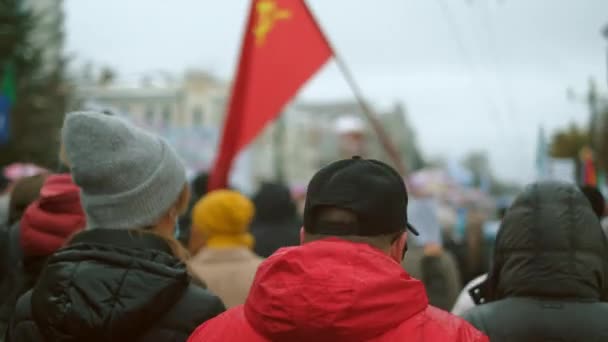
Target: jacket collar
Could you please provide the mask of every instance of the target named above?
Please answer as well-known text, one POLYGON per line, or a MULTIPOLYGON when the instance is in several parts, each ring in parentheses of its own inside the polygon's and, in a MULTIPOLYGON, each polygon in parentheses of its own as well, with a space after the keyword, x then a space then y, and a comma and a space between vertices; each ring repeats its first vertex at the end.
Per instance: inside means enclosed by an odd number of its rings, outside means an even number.
POLYGON ((112 229, 93 229, 91 230, 86 230, 74 236, 68 245, 73 245, 78 243, 91 244, 97 244, 110 245, 115 247, 141 249, 152 249, 161 251, 171 255, 174 255, 169 245, 161 237, 145 231, 112 229))

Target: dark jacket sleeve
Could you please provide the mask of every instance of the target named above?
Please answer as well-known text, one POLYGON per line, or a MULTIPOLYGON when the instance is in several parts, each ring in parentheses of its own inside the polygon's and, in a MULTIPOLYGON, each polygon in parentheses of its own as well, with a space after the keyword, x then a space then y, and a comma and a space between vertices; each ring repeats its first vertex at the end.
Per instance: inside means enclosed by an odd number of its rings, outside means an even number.
POLYGON ((31 291, 26 292, 17 302, 15 311, 7 332, 5 342, 43 342, 44 340, 37 327, 33 318, 31 310, 31 291))

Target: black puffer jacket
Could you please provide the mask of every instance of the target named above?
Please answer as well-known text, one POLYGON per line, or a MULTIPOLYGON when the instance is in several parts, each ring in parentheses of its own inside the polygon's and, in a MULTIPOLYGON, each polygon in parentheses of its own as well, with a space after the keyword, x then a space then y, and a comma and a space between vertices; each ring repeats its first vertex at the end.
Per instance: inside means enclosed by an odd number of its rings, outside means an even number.
POLYGON ((69 246, 55 253, 50 259, 35 288, 20 298, 7 337, 7 341, 31 341, 66 342, 77 341, 100 342, 117 341, 144 342, 185 341, 198 325, 224 311, 224 306, 219 299, 205 290, 192 284, 184 264, 172 256, 169 246, 165 241, 155 235, 117 230, 92 230, 81 233, 74 238, 69 246))
POLYGON ((495 261, 486 285, 491 302, 474 308, 464 315, 466 319, 489 336, 492 341, 608 341, 608 303, 604 303, 608 281, 608 247, 602 233, 599 222, 586 198, 575 186, 553 182, 544 182, 531 185, 518 197, 506 215, 496 240, 495 261))
POLYGON ((298 217, 295 204, 292 199, 289 189, 283 185, 270 183, 264 183, 253 199, 256 209, 256 214, 253 222, 251 226, 251 232, 255 238, 255 244, 254 249, 255 253, 263 257, 268 257, 281 247, 294 246, 299 244, 299 231, 302 225, 301 219, 298 217))

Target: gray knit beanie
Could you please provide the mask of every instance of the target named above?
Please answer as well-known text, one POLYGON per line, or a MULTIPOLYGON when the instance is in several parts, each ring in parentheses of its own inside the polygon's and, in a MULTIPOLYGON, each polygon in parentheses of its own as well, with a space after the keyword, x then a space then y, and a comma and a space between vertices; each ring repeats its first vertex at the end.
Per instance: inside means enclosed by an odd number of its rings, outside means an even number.
POLYGON ((88 229, 103 228, 126 229, 147 227, 156 223, 169 209, 178 197, 186 183, 186 176, 184 167, 176 154, 164 140, 131 125, 119 118, 95 112, 74 112, 66 116, 62 132, 63 143, 75 183, 81 188, 81 201, 87 216, 87 225, 88 229))

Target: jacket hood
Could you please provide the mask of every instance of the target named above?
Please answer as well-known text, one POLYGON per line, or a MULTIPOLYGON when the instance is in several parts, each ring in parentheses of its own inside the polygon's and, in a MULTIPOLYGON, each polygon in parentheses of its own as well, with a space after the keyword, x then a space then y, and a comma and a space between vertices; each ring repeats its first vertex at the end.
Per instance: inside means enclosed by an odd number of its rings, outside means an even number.
POLYGON ((256 208, 256 214, 254 220, 266 222, 271 221, 277 221, 287 219, 293 219, 297 217, 296 208, 289 189, 285 185, 270 183, 264 183, 258 192, 254 197, 253 201, 256 208))
POLYGON ((274 341, 365 341, 388 332, 427 307, 428 301, 422 283, 412 278, 393 260, 382 252, 367 245, 331 238, 305 244, 301 246, 280 249, 263 263, 259 268, 244 309, 247 319, 257 332, 274 341))
POLYGON ((181 297, 188 287, 189 279, 185 265, 175 258, 168 254, 170 250, 167 244, 158 237, 148 234, 117 230, 100 229, 81 233, 75 237, 70 246, 59 251, 51 257, 32 293, 32 309, 34 318, 43 335, 50 341, 125 341, 135 338, 155 324, 181 297))
POLYGON ((511 296, 545 297, 554 298, 570 298, 582 300, 597 300, 604 296, 608 281, 608 247, 599 222, 586 198, 574 185, 556 182, 542 182, 530 185, 518 197, 506 214, 497 236, 494 265, 488 280, 488 288, 491 301, 511 296))
POLYGON ((40 192, 40 198, 30 205, 26 210, 20 224, 20 243, 25 256, 46 256, 51 254, 61 247, 68 238, 85 227, 86 223, 86 218, 80 202, 80 190, 73 182, 69 174, 50 175, 46 180, 40 192))

